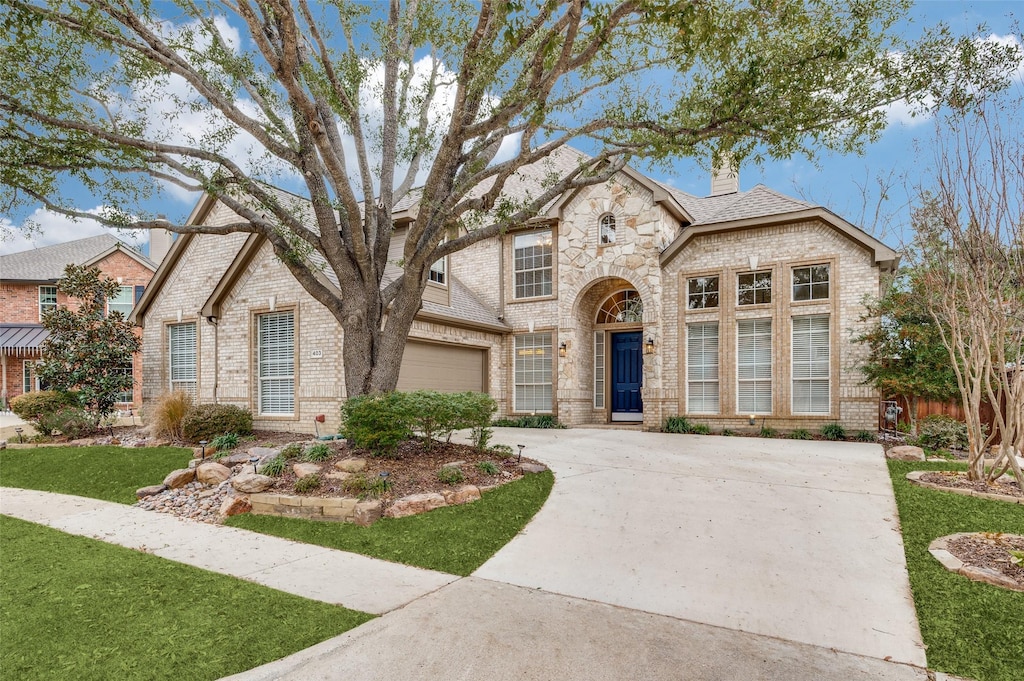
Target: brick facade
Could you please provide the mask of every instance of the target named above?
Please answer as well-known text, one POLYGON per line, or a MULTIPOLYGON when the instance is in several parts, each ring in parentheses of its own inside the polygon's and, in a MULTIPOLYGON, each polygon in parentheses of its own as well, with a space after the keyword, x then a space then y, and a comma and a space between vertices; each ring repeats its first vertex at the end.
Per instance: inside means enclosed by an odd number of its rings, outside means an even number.
MULTIPOLYGON (((857 365, 864 351, 849 340, 861 325, 864 296, 879 292, 879 263, 860 238, 822 218, 775 224, 778 219, 694 236, 668 261, 665 250, 686 230, 659 191, 628 173, 608 183, 580 191, 557 208, 557 215, 451 255, 447 272, 463 284, 510 329, 506 333, 470 330, 473 325, 418 319, 409 337, 486 350, 486 384, 502 415, 516 415, 516 338, 523 334, 550 334, 552 352, 551 413, 568 426, 610 422, 610 334, 637 330, 654 351, 642 357, 643 426, 655 430, 671 415, 687 414, 685 327, 689 322, 714 319, 720 324, 720 413, 693 415, 693 419, 722 427, 746 427, 748 415, 737 412, 735 326, 738 320, 753 317, 773 319, 772 409, 757 420, 778 429, 813 428, 837 420, 850 429, 873 429, 878 397, 862 383, 857 365), (791 408, 791 337, 793 316, 826 314, 829 320, 830 404, 828 414, 797 414, 791 408), (551 295, 517 300, 514 246, 515 235, 550 231, 553 253, 551 295), (830 298, 809 303, 792 303, 788 284, 794 265, 828 263, 832 273, 830 298), (755 255, 757 270, 772 270, 774 283, 772 303, 745 310, 735 304, 735 277, 749 270, 755 255), (686 279, 703 273, 715 273, 723 283, 721 307, 696 314, 686 309, 686 279), (643 307, 642 319, 600 324, 596 314, 604 301, 622 290, 636 290, 643 307), (604 396, 595 396, 595 341, 604 342, 604 396), (616 235, 610 243, 601 242, 600 222, 613 215, 616 235)), ((316 415, 325 414, 327 430, 336 428, 340 404, 345 398, 340 325, 296 283, 265 243, 233 281, 214 324, 198 314, 245 243, 245 235, 194 237, 146 311, 144 336, 147 359, 144 381, 146 400, 168 389, 166 326, 184 320, 197 322, 199 401, 231 403, 254 410, 257 427, 310 432, 316 415), (295 320, 295 412, 287 417, 261 416, 257 409, 256 325, 259 314, 291 310, 295 320)), ((232 219, 221 206, 202 218, 211 223, 232 219)))

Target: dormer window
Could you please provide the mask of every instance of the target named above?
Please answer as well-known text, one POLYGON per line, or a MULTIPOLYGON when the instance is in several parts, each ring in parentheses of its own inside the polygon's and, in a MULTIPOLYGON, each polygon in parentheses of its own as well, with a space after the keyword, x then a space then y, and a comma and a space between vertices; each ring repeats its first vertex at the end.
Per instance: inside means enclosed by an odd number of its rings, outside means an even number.
POLYGON ((616 217, 612 214, 606 214, 600 218, 600 233, 599 244, 606 245, 615 243, 616 238, 616 217))

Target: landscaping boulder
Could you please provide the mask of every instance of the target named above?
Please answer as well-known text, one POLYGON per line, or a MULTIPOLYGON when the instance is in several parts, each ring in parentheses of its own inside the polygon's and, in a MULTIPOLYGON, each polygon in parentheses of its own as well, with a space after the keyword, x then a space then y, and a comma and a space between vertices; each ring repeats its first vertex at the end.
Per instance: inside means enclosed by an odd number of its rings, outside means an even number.
POLYGON ((924 451, 921 447, 906 445, 901 445, 889 449, 887 453, 887 458, 905 461, 923 461, 926 459, 924 451))
POLYGON ((447 506, 445 499, 440 493, 420 493, 397 499, 387 510, 385 514, 389 517, 396 518, 404 517, 421 513, 447 506))
POLYGON ((333 471, 325 474, 325 478, 329 480, 338 482, 342 482, 350 478, 353 474, 348 472, 340 471, 333 471))
POLYGON ((244 496, 229 496, 224 499, 219 509, 220 515, 227 517, 247 513, 251 511, 252 507, 248 497, 244 496))
POLYGON ((524 473, 540 473, 548 470, 547 466, 537 463, 524 462, 519 464, 519 469, 524 473))
POLYGON ((378 500, 370 500, 357 503, 354 509, 352 521, 353 523, 364 527, 372 524, 381 518, 382 514, 382 503, 378 500))
POLYGON ((170 488, 178 488, 183 487, 195 480, 195 470, 190 468, 174 470, 164 478, 163 484, 170 488))
POLYGON ((218 459, 217 462, 229 467, 240 464, 247 464, 251 465, 249 461, 250 454, 240 452, 224 456, 218 459))
POLYGON ((95 438, 80 438, 70 441, 68 444, 71 446, 92 446, 98 443, 95 438))
POLYGON ((257 493, 265 491, 273 485, 274 481, 274 477, 253 473, 244 473, 232 478, 231 483, 235 490, 245 493, 257 493))
POLYGON ((168 489, 168 486, 163 484, 153 485, 141 488, 136 491, 136 495, 138 499, 142 499, 146 497, 157 495, 168 489))
MULTIPOLYGON (((205 458, 211 458, 217 451, 216 447, 208 444, 205 448, 205 458)), ((204 459, 204 448, 201 446, 193 448, 194 458, 200 459, 204 459)))
POLYGON ((294 474, 298 478, 302 478, 311 475, 317 474, 321 471, 321 467, 318 464, 304 462, 302 463, 296 463, 292 466, 294 474))
POLYGON ((478 487, 471 485, 465 485, 455 490, 443 490, 442 493, 447 505, 459 505, 472 502, 481 498, 481 493, 478 487))
POLYGON ((247 453, 249 457, 256 456, 260 458, 260 460, 257 465, 260 466, 276 456, 281 452, 281 448, 255 447, 251 447, 247 453))
POLYGON ((0 440, 0 450, 6 449, 7 447, 7 440, 0 440))
POLYGON ((222 464, 215 462, 209 462, 200 464, 196 469, 196 477, 198 481, 205 484, 218 485, 231 477, 231 470, 222 464))
POLYGON ((361 458, 348 458, 337 462, 334 464, 337 469, 345 472, 354 473, 362 471, 366 468, 366 460, 361 458))

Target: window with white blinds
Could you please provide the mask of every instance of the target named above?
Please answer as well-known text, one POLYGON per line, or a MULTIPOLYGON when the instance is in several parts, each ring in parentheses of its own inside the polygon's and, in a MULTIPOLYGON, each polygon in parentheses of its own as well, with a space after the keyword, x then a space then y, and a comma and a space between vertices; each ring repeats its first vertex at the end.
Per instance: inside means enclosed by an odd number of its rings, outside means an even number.
POLYGON ((197 392, 197 364, 196 341, 196 323, 183 323, 168 326, 168 347, 170 387, 170 391, 181 390, 196 398, 197 392))
POLYGON ((258 405, 260 414, 285 415, 294 415, 294 315, 291 311, 266 314, 258 316, 258 405))
POLYGON ((792 340, 792 409, 794 413, 826 414, 830 412, 830 340, 829 317, 825 316, 793 317, 792 340))
POLYGON ((514 362, 515 382, 514 409, 518 412, 531 412, 550 413, 552 409, 552 376, 553 368, 552 337, 550 333, 521 334, 515 337, 515 358, 514 362))
POLYGON ((594 409, 602 409, 605 407, 605 331, 596 331, 594 338, 594 409))
POLYGON ((718 413, 720 409, 719 394, 719 327, 717 323, 688 324, 687 329, 687 413, 718 413))
POLYGON ((740 414, 772 413, 772 332, 770 319, 739 320, 737 330, 737 361, 738 395, 737 408, 740 414))

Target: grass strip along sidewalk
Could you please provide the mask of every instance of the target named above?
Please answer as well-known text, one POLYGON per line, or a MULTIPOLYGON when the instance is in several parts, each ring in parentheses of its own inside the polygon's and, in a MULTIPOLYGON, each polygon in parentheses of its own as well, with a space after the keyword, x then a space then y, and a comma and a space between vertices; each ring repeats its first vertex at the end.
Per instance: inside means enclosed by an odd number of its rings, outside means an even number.
POLYGON ((974 581, 946 570, 928 551, 929 543, 939 537, 959 532, 997 532, 1024 534, 1024 513, 1019 505, 971 497, 915 486, 905 479, 906 473, 916 470, 942 470, 965 469, 965 465, 946 462, 911 462, 889 461, 889 467, 898 507, 911 585, 929 665, 933 669, 984 681, 1021 681, 1024 677, 1024 593, 1010 591, 974 581))
POLYGON ((325 604, 95 540, 73 536, 32 523, 0 515, 0 619, 3 623, 3 644, 0 648, 0 665, 4 678, 29 680, 42 679, 110 680, 147 679, 216 679, 273 661, 339 634, 372 619, 371 615, 325 604))
POLYGON ((0 450, 0 486, 47 491, 80 496, 127 504, 136 503, 135 491, 142 487, 160 483, 171 470, 187 467, 192 457, 192 450, 180 448, 126 448, 118 446, 96 446, 92 447, 48 447, 0 450))
POLYGON ((440 508, 424 514, 395 519, 385 518, 366 528, 349 524, 267 516, 241 515, 228 518, 225 524, 267 534, 462 576, 468 576, 523 529, 544 503, 555 480, 550 472, 526 475, 521 479, 484 493, 480 499, 470 504, 440 508))

